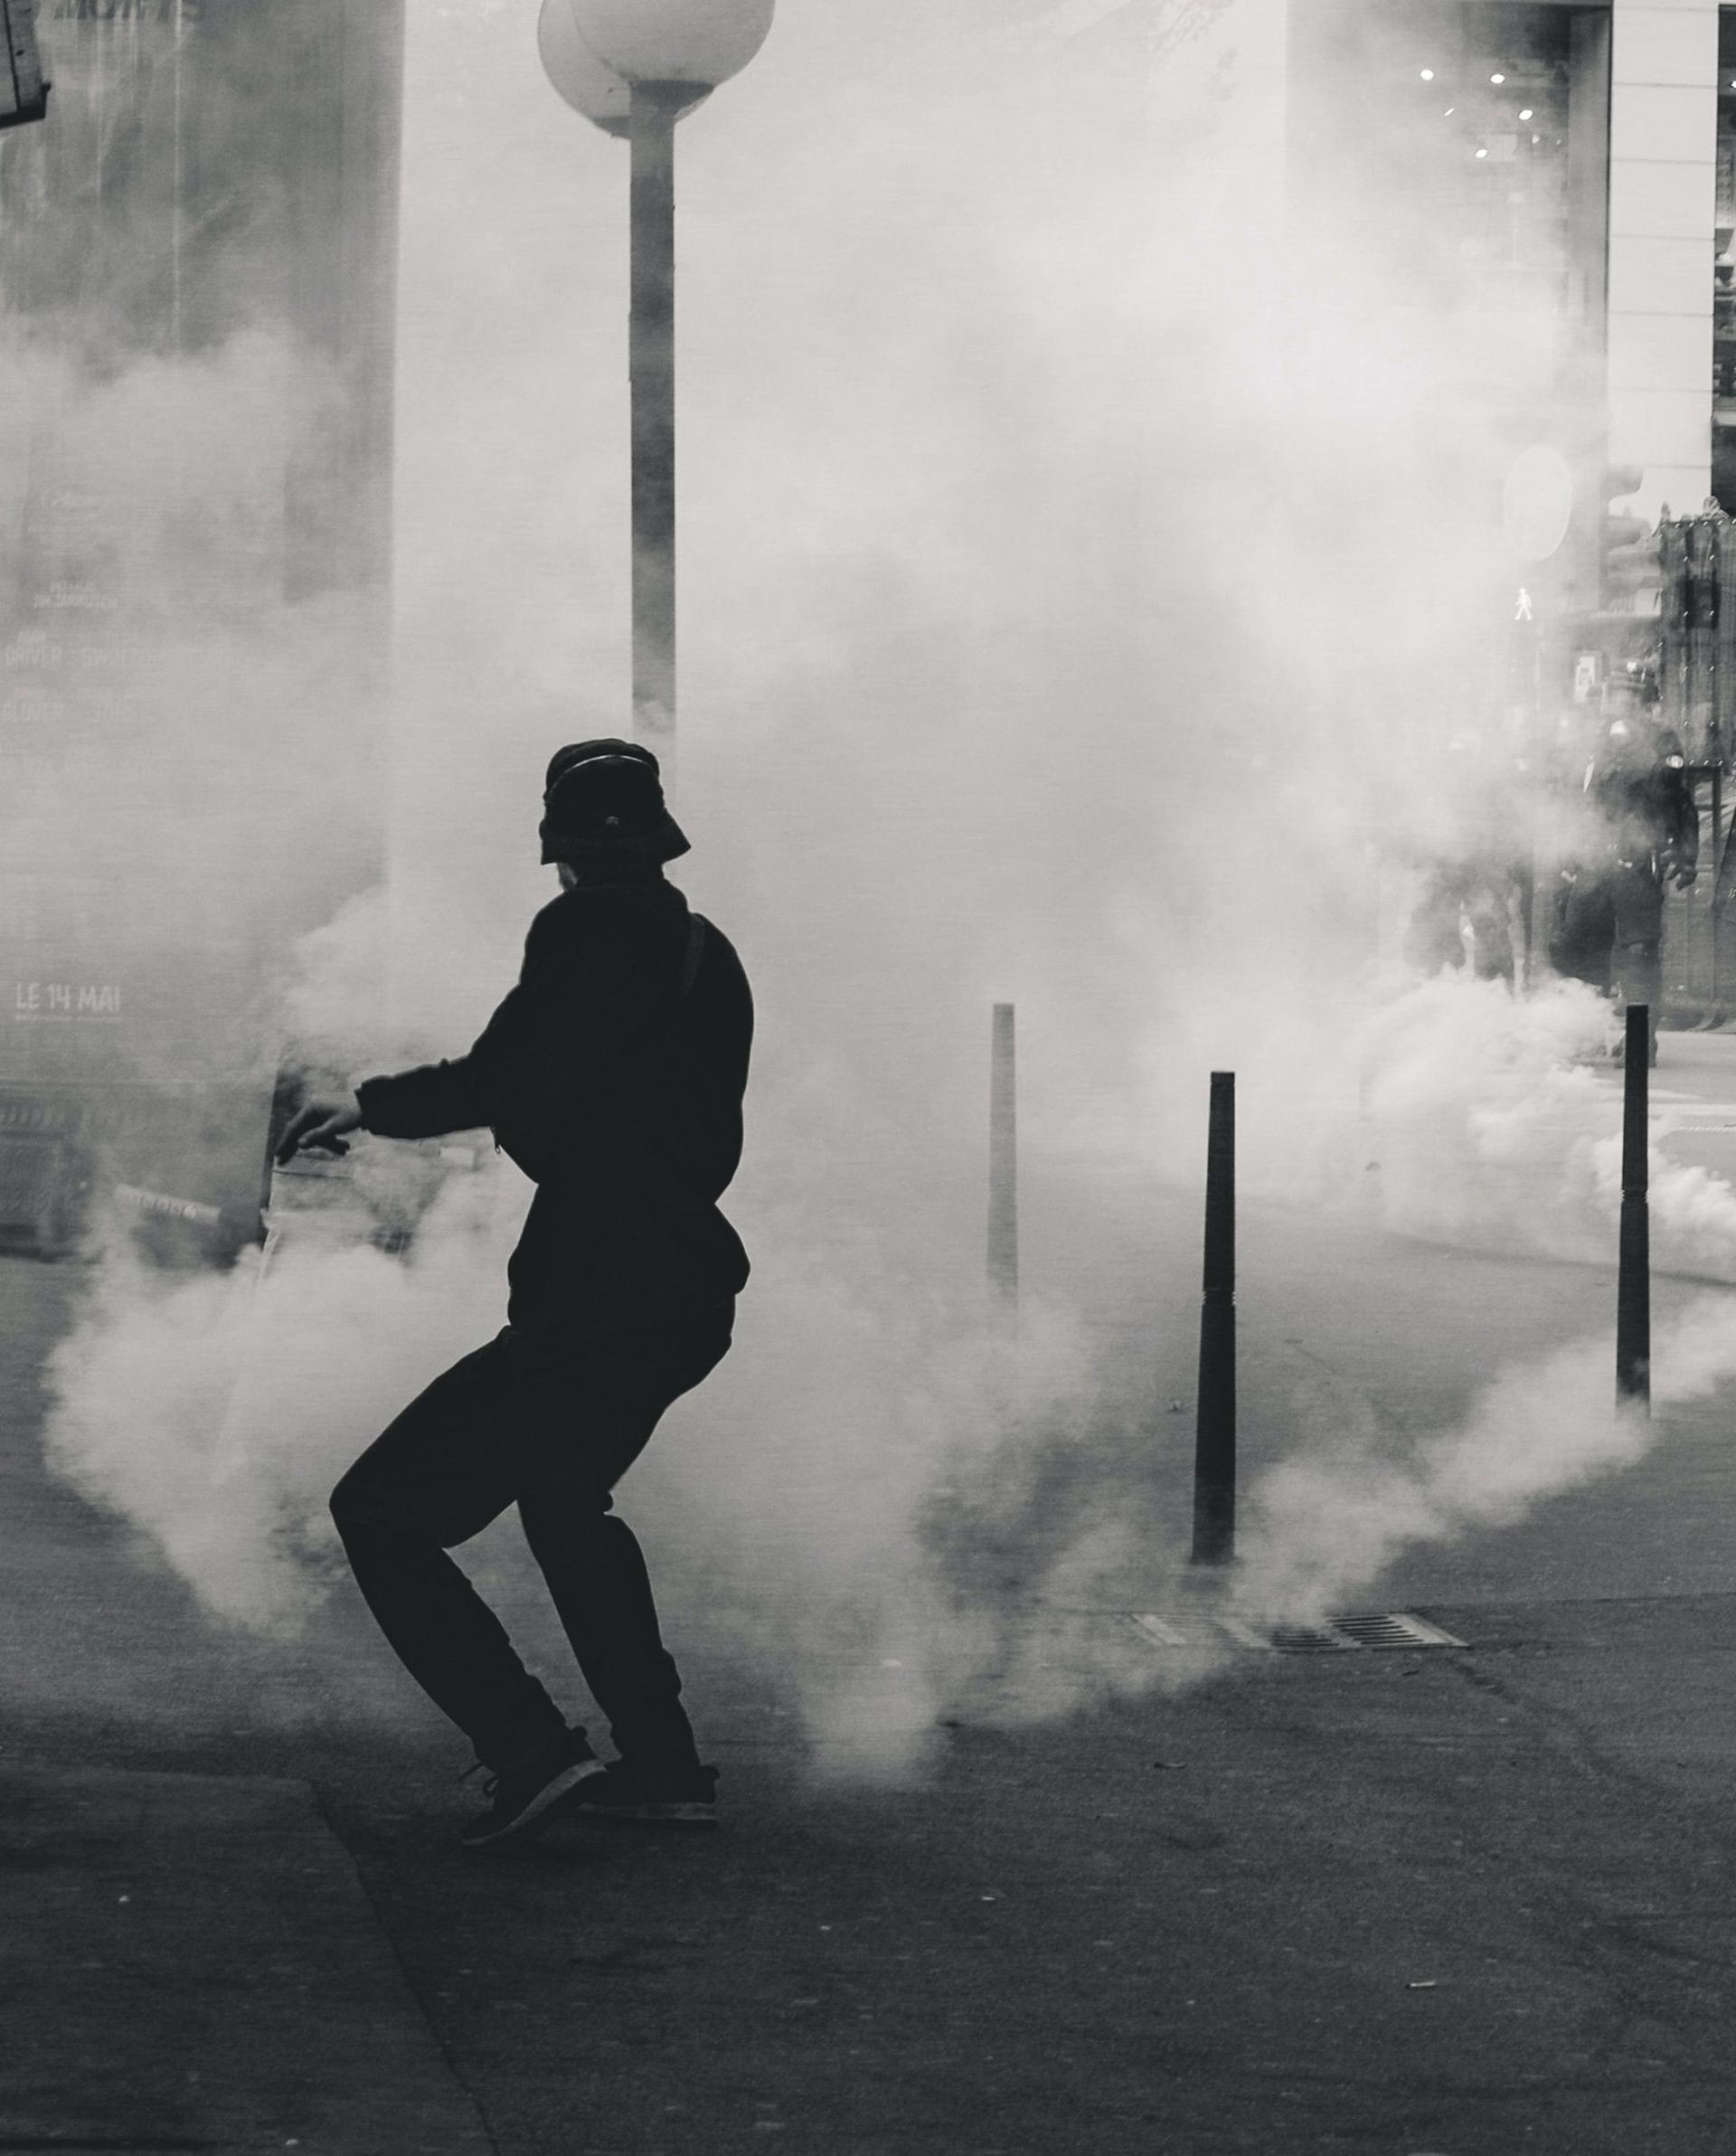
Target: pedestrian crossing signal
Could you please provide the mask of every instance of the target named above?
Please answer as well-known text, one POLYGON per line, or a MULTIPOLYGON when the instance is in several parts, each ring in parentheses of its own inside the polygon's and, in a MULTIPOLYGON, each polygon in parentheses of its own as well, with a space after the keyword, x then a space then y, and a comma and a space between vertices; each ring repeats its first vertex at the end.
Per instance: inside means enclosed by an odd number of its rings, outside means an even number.
POLYGON ((0 129, 45 118, 49 85, 42 74, 35 33, 35 0, 0 0, 0 129))

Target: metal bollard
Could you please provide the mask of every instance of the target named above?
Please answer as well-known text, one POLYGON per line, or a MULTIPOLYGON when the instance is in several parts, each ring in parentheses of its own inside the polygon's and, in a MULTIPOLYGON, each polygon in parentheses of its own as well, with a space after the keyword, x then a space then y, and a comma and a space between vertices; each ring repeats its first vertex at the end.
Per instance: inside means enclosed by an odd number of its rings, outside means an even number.
POLYGON ((1649 1008, 1645 1006, 1628 1006, 1626 1015, 1622 1172, 1618 1292, 1617 1391, 1618 1404, 1640 1404, 1650 1413, 1650 1297, 1648 1199, 1648 1068, 1650 1038, 1649 1008))
POLYGON ((1014 1006, 996 1003, 993 1007, 991 1048, 989 1184, 987 1226, 987 1275, 992 1299, 1005 1313, 1016 1312, 1019 1290, 1014 1006))
POLYGON ((1228 1564, 1235 1555, 1237 1397, 1235 1292, 1235 1080, 1233 1073, 1215 1072, 1212 1073, 1205 1209, 1203 1280, 1198 1377, 1193 1563, 1203 1565, 1228 1564))

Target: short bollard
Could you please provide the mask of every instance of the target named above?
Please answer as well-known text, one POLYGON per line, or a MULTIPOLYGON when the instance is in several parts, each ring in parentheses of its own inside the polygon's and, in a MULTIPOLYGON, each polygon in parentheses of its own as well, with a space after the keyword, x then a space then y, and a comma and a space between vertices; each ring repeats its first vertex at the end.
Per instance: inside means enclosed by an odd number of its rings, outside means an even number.
POLYGON ((987 1275, 992 1301, 1004 1316, 1016 1313, 1019 1288, 1014 1007, 1009 1003, 993 1006, 991 1052, 989 1131, 989 1189, 987 1227, 987 1275))
POLYGON ((1648 1070, 1650 1049, 1650 1015, 1647 1006, 1628 1006, 1626 1016, 1621 1206, 1619 1225, 1617 1354, 1617 1393, 1618 1404, 1641 1406, 1650 1413, 1650 1297, 1648 1199, 1648 1070))
POLYGON ((1203 1565, 1224 1564, 1233 1559, 1235 1540, 1237 1428, 1235 1285, 1235 1074, 1220 1072, 1212 1073, 1205 1210, 1203 1281, 1198 1378, 1193 1563, 1203 1565))

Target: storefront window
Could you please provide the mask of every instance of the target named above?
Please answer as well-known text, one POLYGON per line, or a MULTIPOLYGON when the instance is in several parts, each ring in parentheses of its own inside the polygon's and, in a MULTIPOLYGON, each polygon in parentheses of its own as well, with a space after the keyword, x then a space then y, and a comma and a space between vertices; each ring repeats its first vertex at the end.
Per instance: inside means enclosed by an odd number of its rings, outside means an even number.
POLYGON ((1324 0, 1292 13, 1297 200, 1315 205, 1322 227, 1346 235, 1385 299, 1451 333, 1464 384, 1503 405, 1542 405, 1560 392, 1565 373, 1601 312, 1603 237, 1577 204, 1602 194, 1601 176, 1580 171, 1583 144, 1605 139, 1608 90, 1599 47, 1587 36, 1586 9, 1548 5, 1494 5, 1488 0, 1393 0, 1390 5, 1324 0))

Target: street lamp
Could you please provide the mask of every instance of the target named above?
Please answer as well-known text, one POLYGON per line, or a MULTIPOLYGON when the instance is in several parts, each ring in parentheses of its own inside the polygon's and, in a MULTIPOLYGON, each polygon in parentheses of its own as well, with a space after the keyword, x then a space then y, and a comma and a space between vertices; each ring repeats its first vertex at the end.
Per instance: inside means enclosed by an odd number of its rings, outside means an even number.
POLYGON ((666 761, 673 756, 676 707, 674 129, 679 118, 751 61, 769 31, 776 0, 543 0, 538 39, 545 70, 561 97, 602 129, 629 141, 631 297, 629 332, 632 460, 633 707, 635 735, 666 761))

